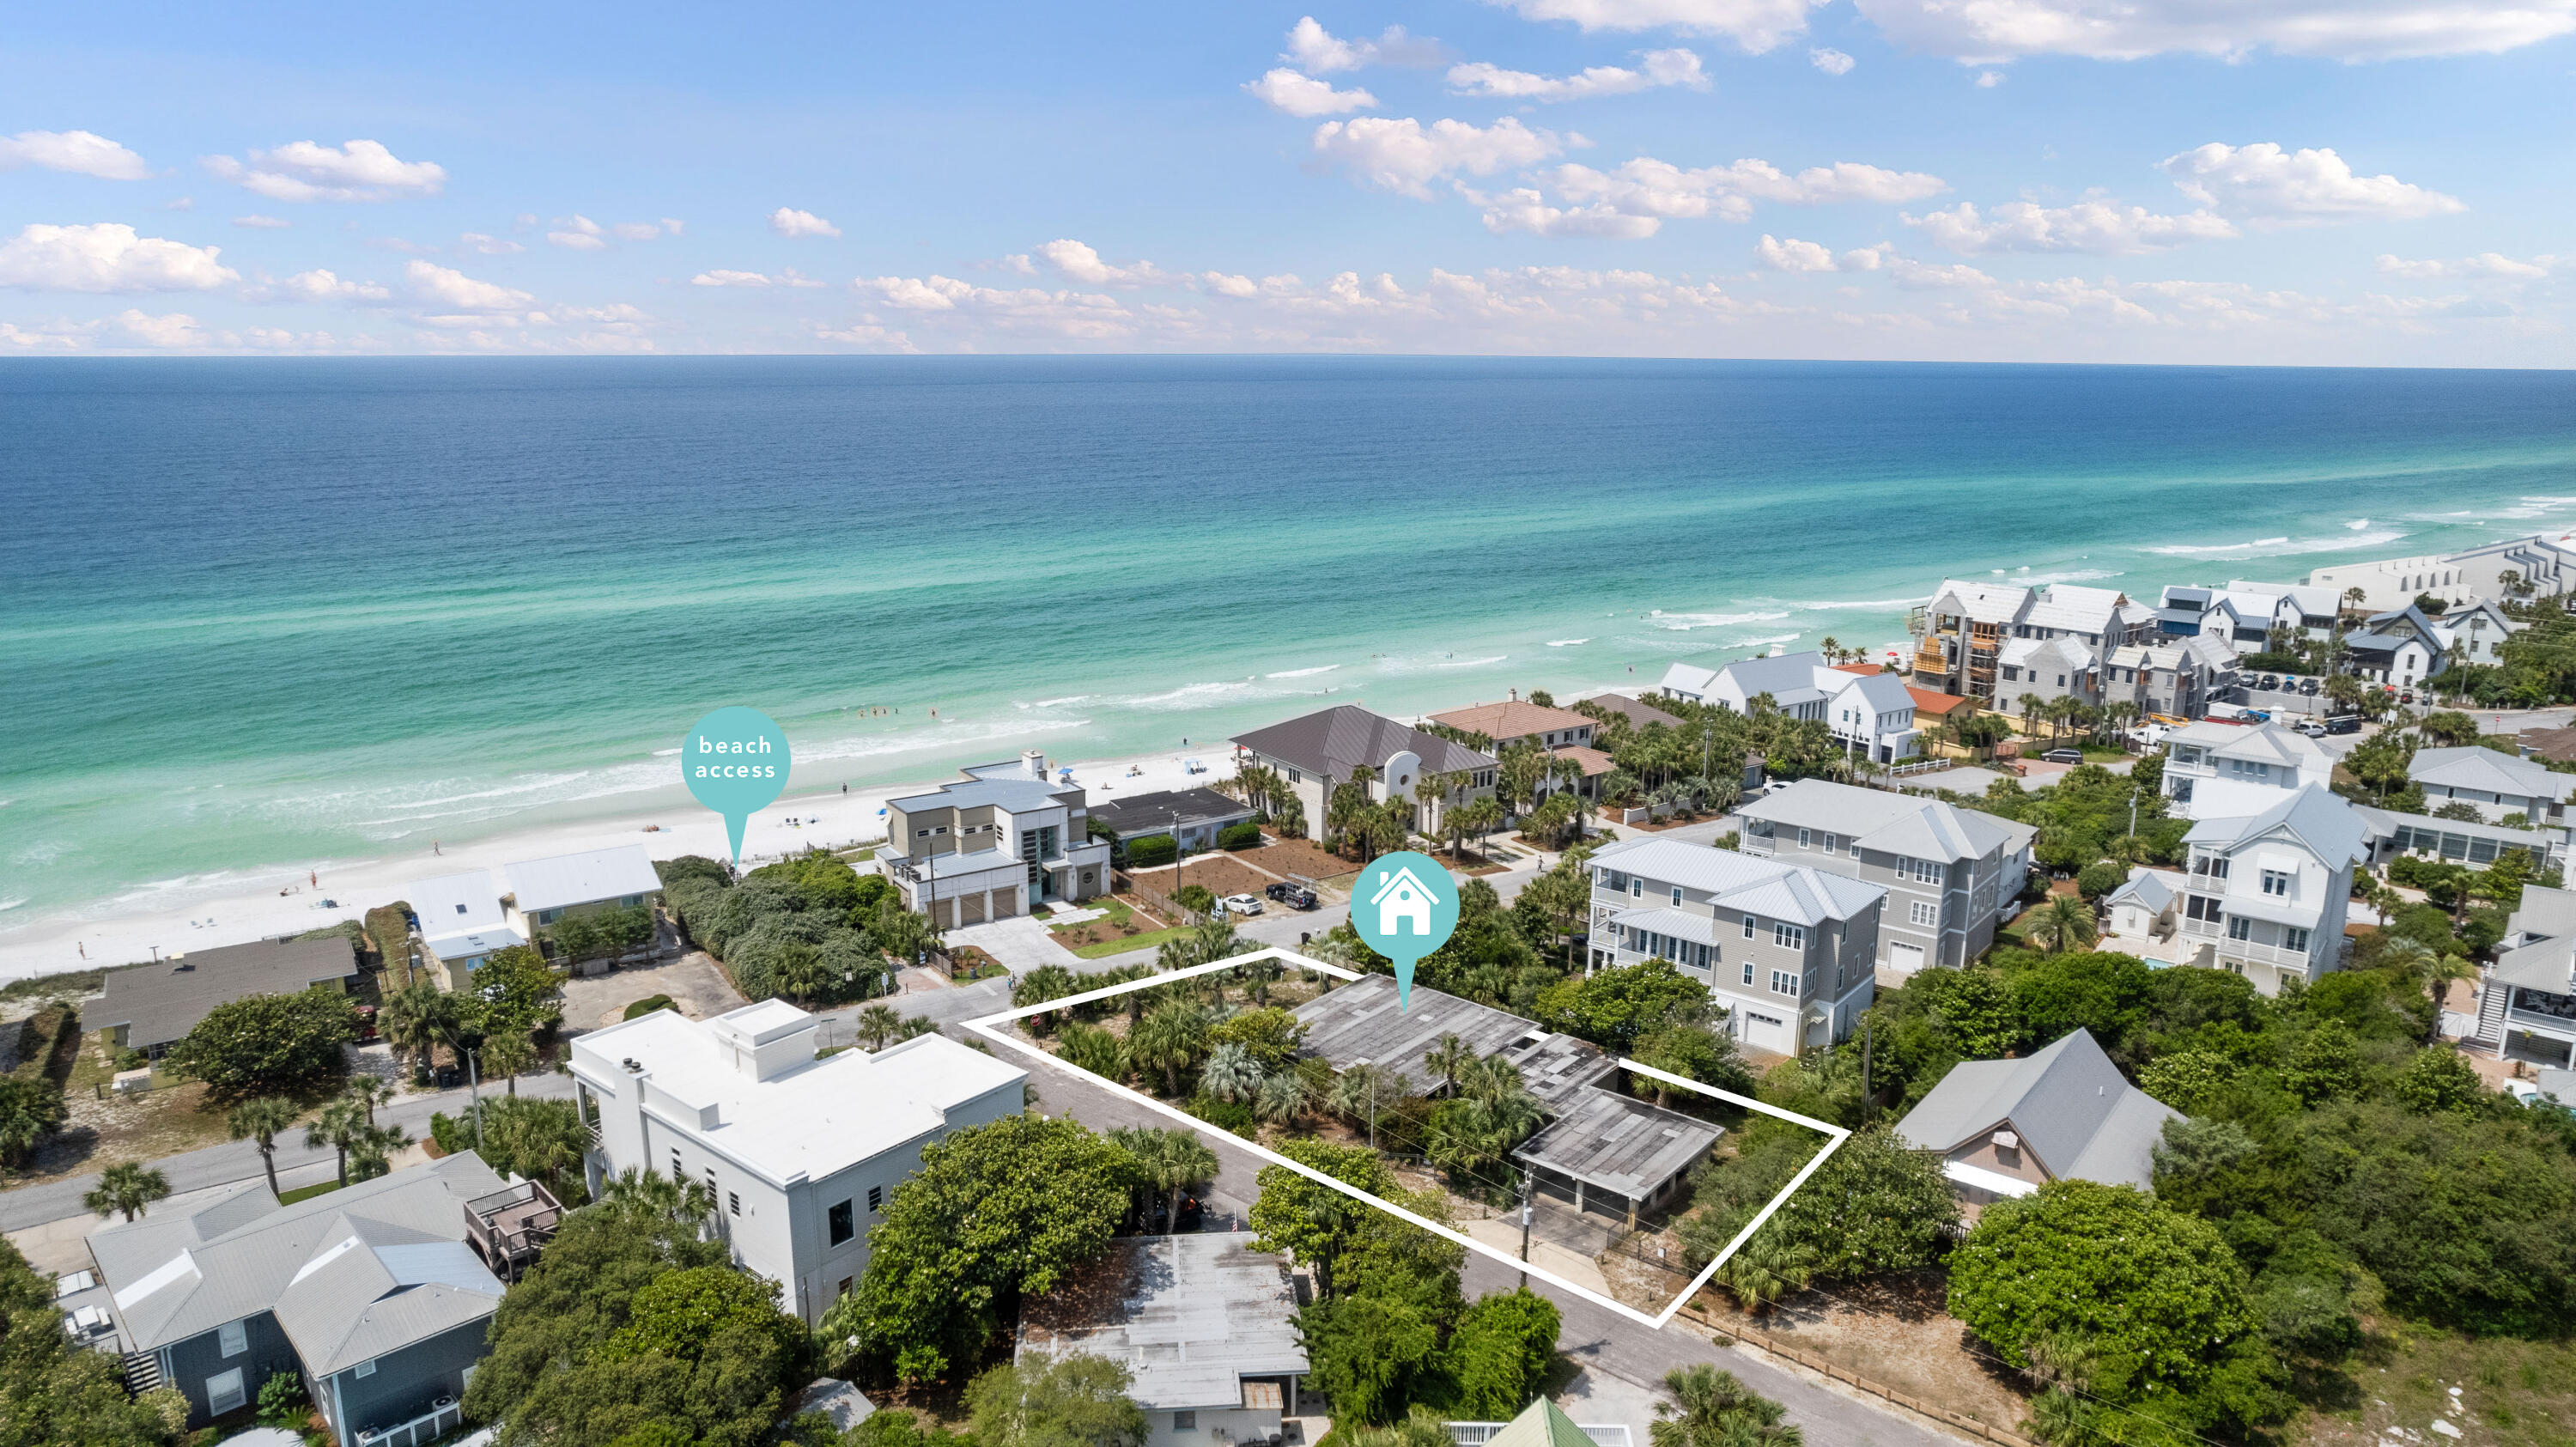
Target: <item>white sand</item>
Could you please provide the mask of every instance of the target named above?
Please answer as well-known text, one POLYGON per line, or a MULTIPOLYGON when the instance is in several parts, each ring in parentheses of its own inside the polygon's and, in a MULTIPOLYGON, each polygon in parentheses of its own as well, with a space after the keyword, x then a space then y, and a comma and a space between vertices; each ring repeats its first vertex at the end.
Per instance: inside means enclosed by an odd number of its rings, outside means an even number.
MULTIPOLYGON (((403 898, 411 881, 640 841, 657 860, 693 853, 722 859, 729 848, 723 818, 690 801, 658 810, 570 825, 540 826, 460 844, 433 855, 429 846, 348 863, 321 860, 239 872, 175 905, 118 912, 114 903, 95 906, 85 914, 32 925, 0 942, 0 980, 147 960, 156 946, 161 956, 315 929, 403 898)), ((840 847, 882 841, 886 825, 879 812, 886 800, 924 791, 945 780, 932 779, 866 789, 784 797, 749 819, 742 848, 744 869, 816 846, 840 847)), ((1231 748, 1221 742, 1215 747, 1072 765, 1073 777, 1094 802, 1156 791, 1206 785, 1232 774, 1231 748), (1185 774, 1183 759, 1197 758, 1210 772, 1185 774)))

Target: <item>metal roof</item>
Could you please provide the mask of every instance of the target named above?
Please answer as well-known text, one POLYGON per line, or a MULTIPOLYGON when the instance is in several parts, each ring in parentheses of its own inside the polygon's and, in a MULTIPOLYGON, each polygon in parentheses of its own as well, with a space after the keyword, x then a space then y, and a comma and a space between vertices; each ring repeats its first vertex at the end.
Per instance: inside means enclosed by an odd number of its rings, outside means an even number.
POLYGON ((155 963, 109 971, 104 978, 105 999, 86 1014, 92 1027, 127 1026, 127 1045, 139 1049, 180 1040, 217 1005, 254 995, 298 993, 316 984, 336 984, 359 973, 354 942, 336 933, 325 938, 279 942, 267 941, 195 951, 155 963))
POLYGON ((657 892, 662 887, 644 845, 632 844, 585 852, 505 864, 502 869, 517 908, 524 912, 561 908, 657 892))
POLYGON ((1635 875, 1651 882, 1709 893, 1708 904, 1757 914, 1762 918, 1806 925, 1857 918, 1879 905, 1888 892, 1880 885, 1744 853, 1657 837, 1623 839, 1599 849, 1591 858, 1596 880, 1604 868, 1635 875))
POLYGON ((1232 1232, 1116 1238, 1100 1257, 1067 1273, 1055 1290, 1024 1304, 1015 1357, 1089 1354, 1122 1363, 1134 1374, 1126 1395, 1147 1411, 1242 1408, 1244 1379, 1300 1375, 1310 1368, 1296 1323, 1296 1291, 1279 1256, 1251 1250, 1252 1233, 1232 1232))
POLYGON ((2010 1124, 2052 1179, 2077 1178, 2144 1188, 2151 1184, 2153 1150, 2165 1121, 2182 1115, 2128 1084, 2087 1030, 2079 1028, 2032 1055, 2021 1059, 1964 1062, 1955 1066, 1895 1128, 1900 1140, 1946 1155, 1998 1126, 2010 1124))
POLYGON ((1976 622, 2003 624, 2017 621, 2031 601, 2031 590, 2021 586, 1944 579, 1928 604, 1929 611, 1938 617, 1944 599, 1953 603, 1958 614, 1976 622))
POLYGON ((1749 801, 1737 810, 1738 817, 1835 833, 1858 841, 1860 846, 1873 851, 1951 862, 1981 858, 1999 851, 2009 853, 2027 845, 2036 836, 2036 827, 1977 811, 1961 809, 1932 798, 1806 778, 1780 792, 1749 801))
POLYGON ((1514 1158, 1635 1200, 1651 1193, 1657 1186, 1693 1165, 1722 1136, 1723 1130, 1714 1124, 1594 1085, 1577 1093, 1560 1116, 1514 1151, 1514 1158))
POLYGON ((2361 858, 2366 837, 2365 825, 2352 806, 2320 785, 2306 784, 2256 815, 2199 820, 2185 836, 2187 842, 2211 845, 2228 851, 2276 832, 2287 833, 2309 849, 2330 868, 2339 868, 2361 858))
POLYGON ((2159 913, 2170 907, 2180 892, 2177 887, 2185 877, 2176 872, 2132 865, 2127 880, 2104 899, 2106 906, 2133 899, 2148 908, 2159 913))
POLYGON ((482 925, 498 925, 506 916, 499 897, 504 892, 488 870, 475 870, 415 881, 405 887, 403 897, 417 917, 422 934, 431 938, 470 931, 482 925))
POLYGON ((1416 755, 1427 773, 1451 773, 1492 767, 1494 759, 1441 737, 1383 717, 1353 704, 1329 708, 1232 737, 1232 742, 1256 754, 1288 763, 1306 771, 1346 780, 1354 766, 1381 768, 1394 753, 1407 750, 1416 755))
POLYGON ((325 1376, 488 1317, 495 1311, 504 1289, 469 1244, 437 1234, 343 1213, 333 1216, 322 1247, 296 1273, 274 1304, 275 1316, 311 1374, 325 1376))
POLYGON ((1329 991, 1298 1007, 1294 1013, 1306 1029, 1303 1052, 1327 1061, 1337 1072, 1364 1063, 1405 1072, 1419 1091, 1437 1083, 1423 1062, 1424 1053, 1444 1035, 1456 1034, 1480 1056, 1491 1055, 1519 1043, 1542 1028, 1529 1020, 1417 984, 1412 990, 1410 1010, 1400 1009, 1394 977, 1375 973, 1329 991))
POLYGON ((2572 789, 2576 789, 2576 776, 2547 770, 2542 764, 2483 747, 2420 748, 2409 766, 2409 776, 2414 782, 2497 794, 2535 797, 2563 803, 2572 789))
POLYGON ((1221 820, 1249 819, 1255 811, 1250 805, 1205 787, 1140 794, 1091 804, 1087 814, 1123 835, 1171 829, 1177 812, 1179 824, 1186 826, 1221 820))

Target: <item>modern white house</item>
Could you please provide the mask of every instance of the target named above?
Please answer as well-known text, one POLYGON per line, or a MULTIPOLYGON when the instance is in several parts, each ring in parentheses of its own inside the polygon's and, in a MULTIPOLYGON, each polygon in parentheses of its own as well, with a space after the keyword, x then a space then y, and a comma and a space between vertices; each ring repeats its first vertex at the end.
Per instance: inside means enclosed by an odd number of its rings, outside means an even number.
POLYGON ((1146 1415, 1146 1447, 1248 1447, 1280 1439, 1284 1417, 1301 1415, 1298 1386, 1309 1365, 1297 1324, 1298 1292, 1280 1256, 1253 1250, 1247 1232, 1199 1232, 1114 1239, 1100 1257, 1073 1268, 1058 1289, 1024 1303, 1014 1353, 1017 1362, 1085 1354, 1120 1363, 1132 1372, 1127 1394, 1146 1415))
POLYGON ((1052 900, 1087 900, 1111 888, 1111 844, 1090 839, 1085 788, 1050 778, 1044 753, 1028 750, 1018 760, 966 768, 962 779, 931 792, 890 800, 886 806, 888 838, 877 859, 882 873, 895 884, 906 909, 927 915, 944 929, 1030 913, 1052 900))
POLYGON ((1739 713, 1748 712, 1753 699, 1767 695, 1781 713, 1791 718, 1824 721, 1832 737, 1849 751, 1873 762, 1886 763, 1913 753, 1917 733, 1915 700, 1901 676, 1879 673, 1857 674, 1833 665, 1818 651, 1741 660, 1715 668, 1685 663, 1670 664, 1657 691, 1663 697, 1728 707, 1739 713))
POLYGON ((2500 603, 2521 596, 2560 596, 2576 588, 2576 534, 2564 533, 2506 540, 2444 555, 2427 555, 2330 566, 2311 570, 2307 582, 2330 589, 2339 600, 2351 587, 2362 589, 2361 607, 2379 611, 2403 606, 2426 593, 2454 607, 2482 600, 2500 603))
POLYGON ((2418 749, 2409 766, 2409 781, 2422 788, 2427 809, 2439 809, 2444 803, 2463 802, 2474 806, 2485 820, 2497 823, 2514 814, 2539 827, 2566 823, 2566 801, 2576 789, 2576 775, 2551 771, 2539 762, 2478 746, 2418 749))
POLYGON ((2153 1152, 2166 1123, 2182 1115, 2128 1083, 2089 1032, 2080 1028, 2025 1058, 1960 1062, 1896 1125, 1895 1134, 1907 1145, 1939 1153, 1955 1193, 1970 1216, 1998 1200, 2028 1196, 2053 1180, 2076 1179, 2148 1189, 2152 1184, 2153 1152))
POLYGON ((2504 1058, 2520 1059, 2563 1069, 2576 1068, 2576 891, 2526 885, 2521 906, 2512 914, 2497 962, 2479 982, 2480 1013, 2474 1040, 2504 1058))
POLYGON ((2009 918, 2029 872, 2036 827, 1921 796, 1808 779, 1739 807, 1742 851, 1750 856, 1820 870, 1884 889, 1889 898, 1879 923, 1874 965, 1904 976, 1929 965, 1955 968, 1975 959, 1991 945, 1998 925, 2009 918))
POLYGON ((1809 866, 1651 836, 1617 840, 1592 855, 1591 962, 1595 967, 1664 959, 1709 988, 1716 1003, 1728 1011, 1726 1029, 1748 1046, 1788 1056, 1844 1039, 1873 998, 1879 934, 1888 888, 1809 866))
POLYGON ((2277 724, 2243 725, 2202 721, 2168 734, 2162 788, 2174 816, 2195 819, 2260 813, 2299 788, 2330 786, 2335 760, 2311 738, 2277 724))
POLYGON ((2340 967, 2354 866, 2365 850, 2365 828, 2352 807, 2325 789, 2311 784, 2288 793, 2257 814, 2201 818, 2185 837, 2189 853, 2180 927, 2186 942, 2202 946, 2188 963, 2223 967, 2250 979, 2262 994, 2278 994, 2284 979, 2312 981, 2340 967))
POLYGON ((1350 705, 1340 705, 1232 737, 1239 763, 1262 765, 1281 775, 1301 805, 1309 834, 1322 835, 1326 826, 1326 807, 1334 789, 1350 782, 1361 767, 1372 773, 1365 790, 1375 803, 1392 803, 1412 816, 1415 829, 1437 834, 1446 810, 1494 795, 1498 769, 1496 758, 1440 736, 1350 705), (1416 787, 1426 778, 1450 781, 1450 787, 1426 805, 1415 797, 1416 787))
POLYGON ((475 870, 417 881, 406 887, 404 896, 416 920, 417 946, 424 962, 438 978, 442 989, 453 991, 468 988, 473 971, 496 950, 528 944, 527 938, 510 924, 502 893, 489 871, 475 870))
POLYGON ((645 847, 639 844, 508 863, 502 866, 504 922, 524 939, 535 939, 539 931, 572 914, 643 905, 659 893, 661 885, 645 847))
POLYGON ((818 1060, 816 1017, 774 998, 698 1022, 666 1009, 573 1037, 571 1065, 583 1116, 597 1132, 585 1165, 592 1192, 623 1171, 664 1172, 679 1181, 702 1181, 715 1196, 718 1227, 736 1262, 782 1284, 785 1306, 812 1325, 865 1271, 869 1232, 893 1190, 920 1167, 922 1150, 959 1130, 1022 1112, 1026 1072, 937 1034, 926 1034, 872 1053, 852 1048, 818 1060))

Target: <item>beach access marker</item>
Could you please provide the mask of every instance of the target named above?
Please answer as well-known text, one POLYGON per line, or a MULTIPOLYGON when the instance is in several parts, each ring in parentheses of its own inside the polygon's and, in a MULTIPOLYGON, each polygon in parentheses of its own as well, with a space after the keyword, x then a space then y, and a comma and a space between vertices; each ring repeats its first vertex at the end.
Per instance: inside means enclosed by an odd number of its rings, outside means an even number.
POLYGON ((1352 896, 1351 918, 1354 928, 1371 947, 1394 962, 1401 1011, 1409 1011, 1410 988, 1418 959, 1444 945, 1457 926, 1460 893, 1448 871, 1428 856, 1411 850, 1380 855, 1362 870, 1352 896))
POLYGON ((764 713, 748 707, 730 706, 708 713, 691 728, 681 750, 684 781, 696 800, 725 817, 733 863, 739 863, 748 817, 776 800, 787 786, 790 760, 787 742, 780 727, 764 713))

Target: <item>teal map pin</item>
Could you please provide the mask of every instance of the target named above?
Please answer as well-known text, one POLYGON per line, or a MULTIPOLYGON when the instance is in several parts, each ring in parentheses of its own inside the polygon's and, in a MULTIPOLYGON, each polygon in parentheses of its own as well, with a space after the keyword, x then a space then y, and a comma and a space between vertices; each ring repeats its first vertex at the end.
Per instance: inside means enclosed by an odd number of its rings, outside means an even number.
POLYGON ((731 706, 708 713, 689 731, 681 751, 684 780, 696 800, 725 818, 734 863, 738 865, 749 815, 771 804, 785 789, 789 770, 788 745, 777 723, 752 707, 731 706))
POLYGON ((1410 989, 1417 961, 1446 942, 1456 927, 1459 911, 1459 890, 1446 869, 1427 856, 1410 850, 1380 855, 1362 870, 1351 899, 1351 920, 1357 932, 1376 951, 1394 961, 1401 1011, 1409 1011, 1410 989))

